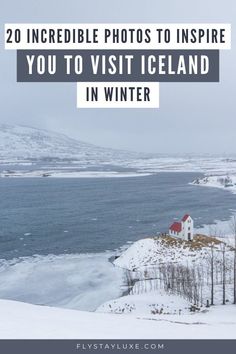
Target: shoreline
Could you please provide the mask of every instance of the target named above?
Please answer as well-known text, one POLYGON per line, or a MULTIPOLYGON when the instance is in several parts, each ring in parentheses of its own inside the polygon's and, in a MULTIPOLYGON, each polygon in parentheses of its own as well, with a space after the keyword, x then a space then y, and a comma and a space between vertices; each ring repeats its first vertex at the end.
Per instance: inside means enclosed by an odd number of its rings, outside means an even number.
MULTIPOLYGON (((226 230, 231 218, 233 217, 233 211, 231 215, 230 210, 229 212, 229 220, 226 221, 222 220, 215 220, 210 224, 206 224, 202 227, 198 228, 195 229, 196 233, 202 233, 209 234, 209 230, 215 228, 222 229, 226 230)), ((113 263, 114 260, 117 255, 123 252, 132 245, 135 241, 130 241, 129 239, 128 243, 125 243, 117 249, 115 249, 108 251, 108 252, 112 255, 108 256, 107 262, 112 263, 113 267, 117 268, 113 263)), ((65 256, 71 257, 84 256, 84 257, 89 256, 87 253, 62 253, 58 255, 53 255, 52 253, 51 257, 56 259, 61 257, 62 258, 65 256)), ((119 287, 120 291, 121 289, 121 295, 118 297, 123 297, 127 295, 130 291, 130 289, 122 289, 122 285, 120 282, 119 287)), ((94 254, 95 255, 101 254, 106 255, 107 251, 103 251, 105 252, 91 252, 92 258, 94 254)), ((25 258, 27 260, 31 260, 31 257, 37 258, 37 255, 33 255, 35 256, 22 257, 19 258, 25 258)), ((44 261, 47 257, 48 256, 40 255, 39 253, 38 257, 43 259, 44 261)), ((84 292, 84 296, 86 296, 87 288, 84 292)), ((14 259, 16 259, 20 259, 18 258, 20 257, 14 257, 14 259)), ((144 237, 140 236, 140 240, 144 237)), ((150 235, 152 236, 150 237, 154 236, 156 235, 150 235)), ((12 259, 10 261, 9 259, 10 263, 13 259, 12 259)), ((102 303, 101 301, 100 306, 102 303)), ((147 238, 149 237, 148 235, 147 238)))

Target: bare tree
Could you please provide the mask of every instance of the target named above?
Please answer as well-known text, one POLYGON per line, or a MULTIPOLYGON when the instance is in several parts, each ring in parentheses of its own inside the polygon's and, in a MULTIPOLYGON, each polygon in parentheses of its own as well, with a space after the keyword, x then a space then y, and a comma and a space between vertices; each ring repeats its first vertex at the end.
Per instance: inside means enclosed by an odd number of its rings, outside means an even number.
POLYGON ((210 272, 210 279, 211 295, 211 299, 210 304, 213 305, 214 305, 214 286, 215 268, 215 244, 212 240, 212 242, 208 244, 209 252, 207 252, 208 257, 209 267, 207 270, 207 284, 209 284, 208 281, 208 277, 210 272))
POLYGON ((223 281, 222 286, 223 284, 223 299, 222 303, 224 306, 226 302, 225 301, 225 291, 226 277, 226 273, 225 258, 225 251, 226 253, 225 247, 225 243, 223 243, 222 250, 222 267, 223 281))
POLYGON ((234 253, 233 270, 233 304, 236 304, 236 216, 234 215, 230 223, 231 230, 233 234, 233 249, 234 253))
POLYGON ((222 304, 225 305, 226 303, 226 251, 228 251, 227 247, 225 242, 221 242, 220 247, 220 249, 218 251, 222 253, 222 304))
POLYGON ((213 241, 210 245, 210 266, 211 282, 211 305, 214 305, 214 244, 213 241))
MULTIPOLYGON (((210 262, 210 275, 211 293, 211 305, 214 305, 214 278, 215 274, 214 268, 215 264, 215 256, 214 252, 215 248, 215 242, 212 241, 209 245, 210 250, 209 254, 210 262)), ((210 226, 209 229, 209 235, 212 237, 216 237, 218 231, 217 227, 210 226)))

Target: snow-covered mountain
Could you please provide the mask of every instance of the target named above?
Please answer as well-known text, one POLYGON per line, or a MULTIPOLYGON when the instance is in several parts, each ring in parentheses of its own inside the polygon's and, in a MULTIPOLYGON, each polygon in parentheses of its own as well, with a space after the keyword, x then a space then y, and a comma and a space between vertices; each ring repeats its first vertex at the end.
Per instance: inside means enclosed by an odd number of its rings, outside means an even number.
POLYGON ((22 126, 4 124, 0 124, 0 177, 36 177, 40 176, 69 177, 104 177, 106 172, 107 177, 117 177, 152 174, 165 171, 166 172, 202 172, 208 174, 220 175, 224 173, 236 174, 236 156, 230 156, 192 155, 190 154, 177 155, 157 154, 147 154, 131 152, 100 147, 73 139, 65 135, 35 128, 22 126))
POLYGON ((130 177, 147 174, 143 171, 137 172, 138 168, 135 165, 135 161, 146 155, 137 153, 100 147, 73 139, 63 134, 53 132, 29 127, 13 125, 0 124, 0 177, 99 177, 130 177))
POLYGON ((22 126, 0 124, 0 162, 16 160, 33 160, 37 159, 46 161, 46 160, 50 161, 52 159, 67 160, 92 161, 97 163, 107 161, 105 162, 110 162, 114 159, 124 159, 135 156, 135 154, 122 151, 103 148, 87 143, 82 142, 68 137, 65 135, 49 131, 22 126))

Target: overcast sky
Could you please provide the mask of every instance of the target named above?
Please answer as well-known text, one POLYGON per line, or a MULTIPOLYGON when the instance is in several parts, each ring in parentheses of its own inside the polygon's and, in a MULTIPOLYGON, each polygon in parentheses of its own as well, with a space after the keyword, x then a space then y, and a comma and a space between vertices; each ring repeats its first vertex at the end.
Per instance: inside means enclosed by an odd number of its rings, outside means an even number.
POLYGON ((117 1, 107 0, 1 0, 0 17, 1 24, 0 61, 0 123, 21 124, 58 131, 79 139, 103 146, 148 152, 175 153, 207 152, 212 153, 236 153, 236 121, 235 110, 236 53, 234 44, 235 36, 236 8, 235 0, 121 0, 117 1), (40 23, 45 22, 77 23, 84 22, 142 22, 146 23, 175 22, 225 22, 232 24, 232 51, 220 51, 220 83, 160 83, 160 109, 156 110, 118 109, 89 109, 77 110, 76 105, 76 83, 16 83, 16 52, 3 50, 3 25, 7 22, 36 22, 40 23))

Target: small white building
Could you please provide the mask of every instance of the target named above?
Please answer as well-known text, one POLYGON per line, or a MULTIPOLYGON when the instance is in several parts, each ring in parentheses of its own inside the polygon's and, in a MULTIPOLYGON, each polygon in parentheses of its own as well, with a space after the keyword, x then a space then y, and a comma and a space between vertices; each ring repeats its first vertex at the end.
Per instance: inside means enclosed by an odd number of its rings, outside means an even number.
POLYGON ((170 236, 179 238, 183 240, 190 241, 193 239, 194 225, 193 220, 190 215, 186 214, 182 219, 180 222, 175 222, 170 226, 169 230, 169 234, 170 236))

